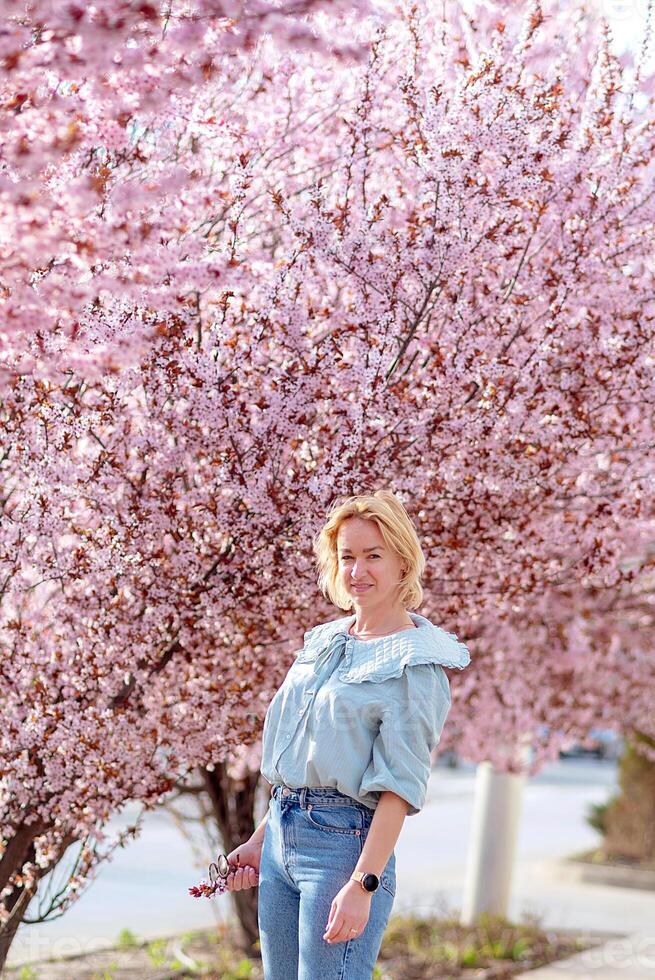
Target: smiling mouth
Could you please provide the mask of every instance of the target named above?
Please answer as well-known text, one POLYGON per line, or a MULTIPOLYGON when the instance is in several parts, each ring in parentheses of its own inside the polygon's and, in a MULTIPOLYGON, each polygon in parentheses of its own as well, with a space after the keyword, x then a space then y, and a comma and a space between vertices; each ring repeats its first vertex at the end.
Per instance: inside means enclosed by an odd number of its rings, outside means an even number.
POLYGON ((371 587, 372 586, 369 585, 365 586, 353 586, 354 591, 365 591, 371 587))

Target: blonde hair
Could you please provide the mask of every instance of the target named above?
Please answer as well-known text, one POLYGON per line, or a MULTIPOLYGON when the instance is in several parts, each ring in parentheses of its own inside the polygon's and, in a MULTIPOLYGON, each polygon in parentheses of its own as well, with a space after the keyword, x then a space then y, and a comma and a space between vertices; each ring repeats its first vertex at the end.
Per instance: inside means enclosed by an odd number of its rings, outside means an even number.
POLYGON ((390 490, 378 490, 374 493, 352 496, 341 501, 336 500, 331 506, 325 523, 313 540, 313 548, 318 568, 318 585, 324 596, 338 608, 346 610, 352 609, 354 604, 352 599, 340 584, 337 551, 337 534, 342 523, 352 516, 375 521, 387 547, 401 558, 407 567, 399 592, 399 600, 406 609, 416 609, 423 602, 423 590, 420 581, 425 569, 425 559, 414 524, 399 499, 390 490))

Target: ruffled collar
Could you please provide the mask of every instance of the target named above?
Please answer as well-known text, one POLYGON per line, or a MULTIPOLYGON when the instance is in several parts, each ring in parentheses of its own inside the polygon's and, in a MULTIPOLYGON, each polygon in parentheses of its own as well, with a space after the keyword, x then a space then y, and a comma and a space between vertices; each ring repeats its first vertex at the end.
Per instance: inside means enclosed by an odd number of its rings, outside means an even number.
POLYGON ((347 681, 378 680, 400 675, 406 666, 423 663, 432 663, 451 668, 464 669, 470 662, 470 656, 467 646, 460 642, 455 634, 447 632, 419 614, 408 612, 417 629, 406 628, 388 636, 359 640, 349 635, 348 631, 357 618, 353 614, 315 627, 305 633, 305 647, 296 660, 307 663, 314 662, 314 669, 318 672, 324 663, 334 655, 340 655, 344 652, 347 640, 351 641, 352 657, 344 657, 339 670, 340 679, 347 681))

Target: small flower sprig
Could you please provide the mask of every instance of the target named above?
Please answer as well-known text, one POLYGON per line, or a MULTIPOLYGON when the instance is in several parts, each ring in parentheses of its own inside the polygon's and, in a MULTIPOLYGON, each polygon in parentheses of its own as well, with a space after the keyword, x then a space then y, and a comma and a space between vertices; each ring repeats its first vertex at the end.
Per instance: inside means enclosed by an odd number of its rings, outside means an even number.
MULTIPOLYGON (((229 890, 227 886, 227 880, 229 873, 233 868, 229 863, 227 858, 224 854, 220 854, 216 862, 212 862, 209 866, 208 871, 208 881, 203 879, 196 885, 192 886, 188 889, 189 893, 192 897, 205 897, 210 898, 217 894, 221 894, 229 890)), ((239 859, 237 856, 237 862, 236 867, 239 868, 239 859)))
POLYGON ((191 886, 188 890, 190 895, 194 897, 205 897, 209 898, 213 897, 216 893, 221 894, 228 890, 226 882, 222 879, 217 880, 213 885, 202 879, 197 885, 191 886))

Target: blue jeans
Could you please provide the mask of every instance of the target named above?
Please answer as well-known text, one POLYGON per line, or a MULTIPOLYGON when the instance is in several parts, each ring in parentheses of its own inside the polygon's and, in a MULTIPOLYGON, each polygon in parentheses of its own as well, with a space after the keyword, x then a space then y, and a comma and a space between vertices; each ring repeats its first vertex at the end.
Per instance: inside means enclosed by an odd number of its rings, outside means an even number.
POLYGON ((333 899, 350 878, 358 861, 375 812, 332 787, 290 789, 277 784, 271 796, 259 871, 258 917, 264 980, 371 980, 385 929, 389 919, 395 895, 395 852, 391 855, 381 876, 379 888, 371 895, 369 919, 363 932, 352 940, 330 944, 323 939, 333 899))

